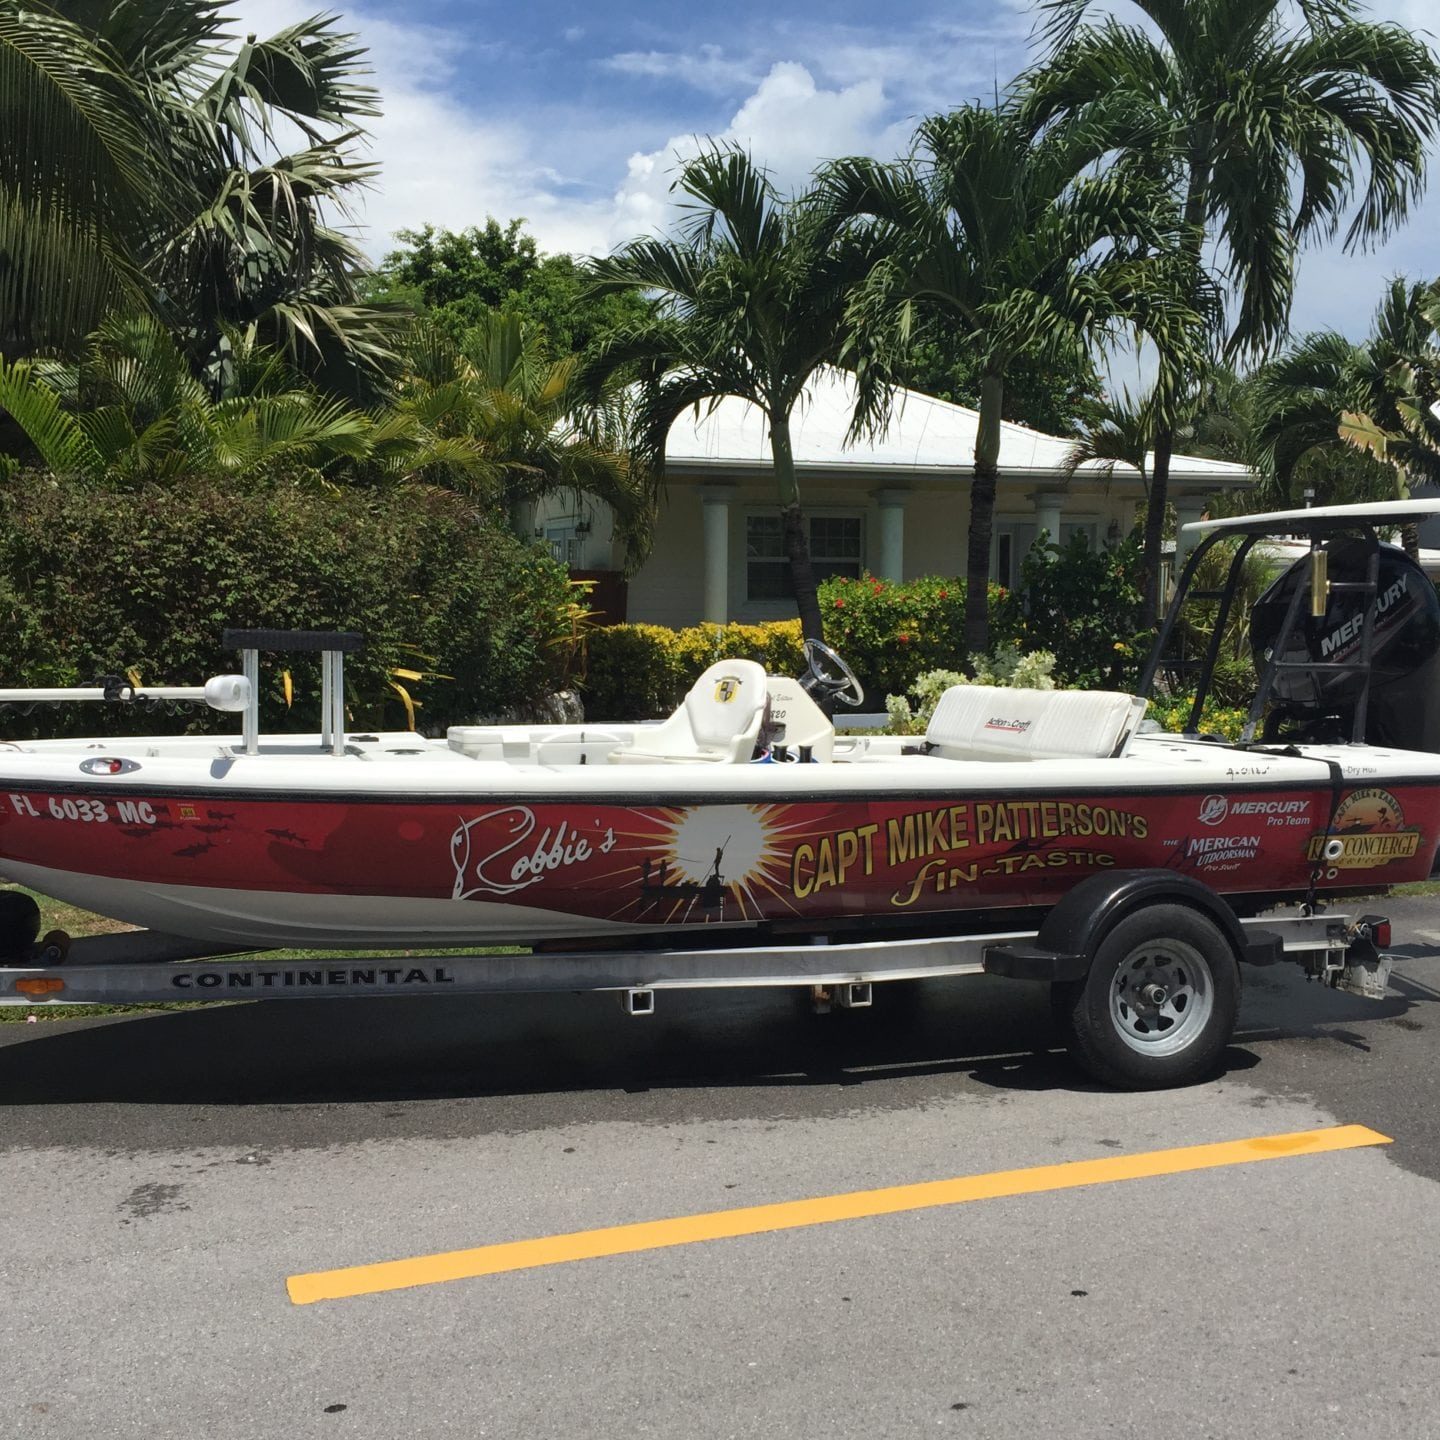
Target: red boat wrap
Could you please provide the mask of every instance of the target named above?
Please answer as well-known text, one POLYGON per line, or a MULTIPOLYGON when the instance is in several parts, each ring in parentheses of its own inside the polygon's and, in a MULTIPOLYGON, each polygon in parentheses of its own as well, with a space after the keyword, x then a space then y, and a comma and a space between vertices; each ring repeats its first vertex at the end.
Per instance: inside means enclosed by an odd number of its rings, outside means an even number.
POLYGON ((807 919, 1051 904, 1086 874, 1109 868, 1169 866, 1226 893, 1304 891, 1317 867, 1321 887, 1383 886, 1427 876, 1440 834, 1440 785, 1389 781, 1383 786, 1347 785, 1336 804, 1328 786, 1013 798, 855 797, 826 801, 636 805, 620 799, 564 803, 410 797, 381 802, 354 797, 267 798, 41 789, 0 792, 0 860, 136 882, 303 894, 376 895, 506 903, 641 927, 800 917, 807 919))

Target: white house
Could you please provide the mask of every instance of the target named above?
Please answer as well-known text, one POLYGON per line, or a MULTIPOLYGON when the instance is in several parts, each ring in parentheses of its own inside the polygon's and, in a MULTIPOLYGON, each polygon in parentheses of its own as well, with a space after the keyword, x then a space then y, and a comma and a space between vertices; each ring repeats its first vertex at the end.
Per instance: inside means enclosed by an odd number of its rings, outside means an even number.
MULTIPOLYGON (((846 446, 854 404, 853 378, 841 371, 825 369, 816 376, 792 418, 792 438, 799 485, 817 575, 871 573, 896 581, 926 574, 964 575, 977 411, 906 390, 897 399, 893 420, 884 436, 846 446)), ((732 397, 698 418, 691 411, 674 423, 667 448, 666 489, 652 557, 628 585, 624 619, 676 626, 724 620, 756 621, 793 616, 767 428, 760 410, 732 397)), ((1003 585, 1015 583, 1022 557, 1042 531, 1064 544, 1079 532, 1098 545, 1128 533, 1145 501, 1139 472, 1120 464, 1112 474, 1091 464, 1068 479, 1062 467, 1073 442, 1007 422, 1002 431, 991 572, 1003 585)), ((591 574, 612 570, 616 562, 604 508, 557 498, 535 517, 535 535, 547 539, 573 570, 591 574)), ((1202 517, 1209 497, 1219 490, 1250 487, 1257 477, 1242 465, 1178 455, 1171 461, 1170 496, 1182 524, 1202 517)))

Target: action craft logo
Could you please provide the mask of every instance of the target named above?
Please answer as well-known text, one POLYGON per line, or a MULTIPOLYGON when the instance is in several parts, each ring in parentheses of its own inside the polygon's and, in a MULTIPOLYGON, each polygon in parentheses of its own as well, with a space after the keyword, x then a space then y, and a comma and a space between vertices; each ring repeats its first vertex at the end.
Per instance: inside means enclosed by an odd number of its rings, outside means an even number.
POLYGON ((1199 819, 1201 823, 1211 826, 1217 826, 1225 820, 1229 812, 1228 802, 1223 795, 1213 794, 1206 797, 1202 802, 1199 813, 1199 819))

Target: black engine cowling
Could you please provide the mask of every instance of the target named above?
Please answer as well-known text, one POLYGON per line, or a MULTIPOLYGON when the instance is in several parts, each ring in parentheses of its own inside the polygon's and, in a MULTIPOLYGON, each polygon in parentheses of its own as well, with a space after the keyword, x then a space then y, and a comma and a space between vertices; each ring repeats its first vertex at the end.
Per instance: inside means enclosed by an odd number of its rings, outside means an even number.
MULTIPOLYGON (((1369 699, 1364 738, 1367 743, 1440 753, 1440 597, 1425 572, 1398 547, 1379 546, 1378 592, 1374 598, 1357 591, 1332 588, 1324 617, 1311 617, 1308 593, 1281 660, 1306 664, 1306 669, 1282 669, 1277 675, 1265 733, 1267 739, 1350 740, 1356 706, 1366 681, 1362 670, 1342 668, 1360 662, 1365 610, 1376 606, 1369 699)), ((1257 669, 1263 673, 1297 586, 1309 591, 1311 562, 1304 558, 1285 571, 1260 597, 1251 616, 1250 636, 1257 669)), ((1361 539, 1340 539, 1326 543, 1330 583, 1363 583, 1368 577, 1371 545, 1361 539)))

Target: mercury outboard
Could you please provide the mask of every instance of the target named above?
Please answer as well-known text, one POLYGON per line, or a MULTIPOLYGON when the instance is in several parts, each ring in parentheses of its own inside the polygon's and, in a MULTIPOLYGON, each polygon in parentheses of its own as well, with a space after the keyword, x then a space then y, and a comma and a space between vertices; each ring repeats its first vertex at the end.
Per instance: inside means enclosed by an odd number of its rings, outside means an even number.
POLYGON ((1239 601, 1247 559, 1270 537, 1283 533, 1310 541, 1310 552, 1276 578, 1252 608, 1249 634, 1258 683, 1240 743, 1352 743, 1440 753, 1440 597, 1424 571, 1401 550, 1379 538, 1399 523, 1435 513, 1435 502, 1403 501, 1315 508, 1202 522, 1186 529, 1200 538, 1188 561, 1138 689, 1148 698, 1164 676, 1195 689, 1186 733, 1196 736, 1217 669, 1228 621, 1239 601), (1188 601, 1219 602, 1203 656, 1177 660, 1171 652, 1188 601), (1224 583, 1214 590, 1196 587, 1204 558, 1221 542, 1234 542, 1224 583))
POLYGON ((1268 588, 1254 606, 1249 631, 1260 679, 1279 648, 1264 738, 1310 741, 1362 739, 1368 744, 1440 752, 1440 599, 1433 584, 1420 566, 1399 548, 1355 538, 1338 538, 1324 544, 1329 585, 1323 614, 1315 615, 1309 599, 1313 563, 1308 556, 1295 563, 1268 588), (1298 589, 1302 591, 1297 622, 1279 644, 1298 589), (1356 711, 1363 698, 1367 700, 1361 735, 1355 736, 1356 711), (1373 615, 1367 655, 1366 612, 1373 615))

